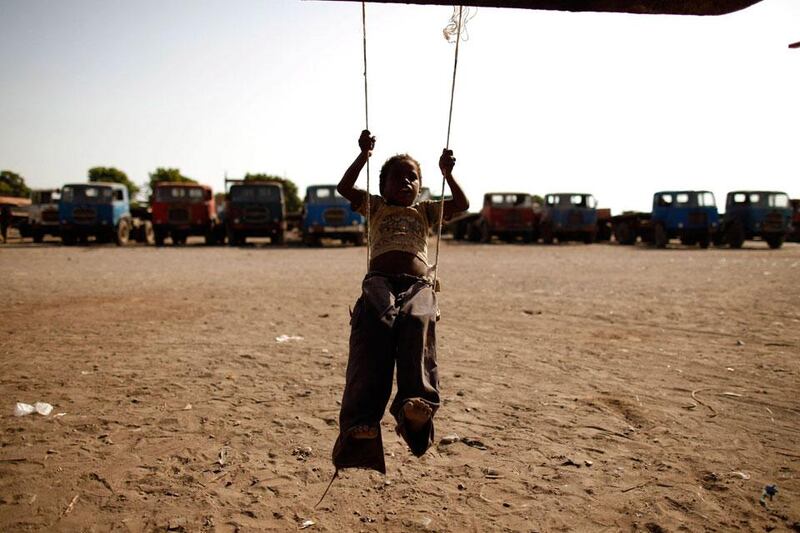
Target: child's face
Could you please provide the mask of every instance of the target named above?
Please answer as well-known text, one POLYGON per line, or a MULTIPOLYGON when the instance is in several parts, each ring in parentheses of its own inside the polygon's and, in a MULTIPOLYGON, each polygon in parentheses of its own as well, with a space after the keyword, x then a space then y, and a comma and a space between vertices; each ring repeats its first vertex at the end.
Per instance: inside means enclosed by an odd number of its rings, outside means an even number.
POLYGON ((389 204, 404 206, 409 206, 413 205, 419 194, 421 183, 420 172, 417 166, 414 162, 407 160, 400 160, 393 165, 387 177, 384 189, 384 195, 389 204))

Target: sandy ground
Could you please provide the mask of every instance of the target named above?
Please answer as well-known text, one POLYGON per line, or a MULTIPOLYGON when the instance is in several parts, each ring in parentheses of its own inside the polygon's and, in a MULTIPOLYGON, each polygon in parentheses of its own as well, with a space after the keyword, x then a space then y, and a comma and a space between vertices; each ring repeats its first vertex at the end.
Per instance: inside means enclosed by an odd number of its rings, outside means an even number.
POLYGON ((456 434, 463 440, 436 446, 422 459, 413 459, 396 435, 389 415, 383 421, 388 475, 350 470, 335 482, 323 504, 314 508, 333 472, 330 462, 347 357, 348 311, 358 294, 365 265, 364 248, 181 247, 77 247, 13 245, 0 247, 0 293, 3 297, 0 359, 0 531, 289 531, 308 526, 307 531, 800 531, 800 244, 769 252, 761 243, 739 251, 676 248, 664 251, 608 245, 525 246, 446 243, 443 248, 439 358, 444 403, 436 419, 437 439, 456 434), (11 416, 16 401, 54 404, 52 415, 11 416), (777 484, 778 495, 763 507, 758 501, 766 484, 777 484), (303 337, 277 343, 279 335, 303 337))

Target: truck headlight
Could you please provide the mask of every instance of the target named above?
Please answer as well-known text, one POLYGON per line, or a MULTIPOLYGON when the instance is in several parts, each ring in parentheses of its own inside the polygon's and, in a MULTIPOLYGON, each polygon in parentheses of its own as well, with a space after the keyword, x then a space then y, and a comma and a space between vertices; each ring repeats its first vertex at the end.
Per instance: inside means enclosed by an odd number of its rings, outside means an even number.
POLYGON ((678 228, 681 229, 685 226, 684 225, 683 223, 678 223, 678 228))
POLYGON ((236 224, 240 223, 240 219, 238 218, 234 218, 233 222, 236 224))

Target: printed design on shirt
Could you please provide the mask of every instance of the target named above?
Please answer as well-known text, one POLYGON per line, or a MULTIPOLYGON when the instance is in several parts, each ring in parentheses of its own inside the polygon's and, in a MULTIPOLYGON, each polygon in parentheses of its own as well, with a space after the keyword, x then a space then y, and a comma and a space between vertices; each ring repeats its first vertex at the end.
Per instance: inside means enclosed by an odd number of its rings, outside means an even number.
POLYGON ((386 238, 391 238, 393 241, 407 243, 412 246, 422 237, 423 239, 426 231, 422 220, 410 213, 394 213, 390 216, 386 216, 381 220, 378 233, 386 238))

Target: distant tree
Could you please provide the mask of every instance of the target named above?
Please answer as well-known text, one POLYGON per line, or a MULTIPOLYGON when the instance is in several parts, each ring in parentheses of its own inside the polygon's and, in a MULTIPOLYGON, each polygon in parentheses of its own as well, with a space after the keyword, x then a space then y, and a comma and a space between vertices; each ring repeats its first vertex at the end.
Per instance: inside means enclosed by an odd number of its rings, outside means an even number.
POLYGON ((297 185, 289 179, 262 173, 247 173, 244 178, 244 181, 271 181, 280 183, 282 185, 286 203, 286 208, 288 212, 293 212, 300 211, 302 207, 302 203, 299 197, 297 185))
POLYGON ((30 194, 30 188, 26 185, 25 180, 22 176, 9 170, 2 170, 0 173, 0 196, 28 197, 30 194))
POLYGON ((94 167, 89 169, 88 174, 88 178, 89 182, 108 182, 119 183, 125 185, 129 192, 129 196, 132 200, 136 196, 140 189, 136 184, 132 182, 124 172, 114 167, 94 167))
POLYGON ((197 181, 181 174, 179 168, 171 168, 159 167, 153 172, 149 173, 149 181, 147 185, 151 196, 154 189, 155 184, 159 182, 186 183, 197 183, 197 181))
POLYGON ((544 205, 544 201, 543 197, 535 194, 533 195, 532 196, 532 201, 533 203, 537 203, 540 205, 544 205))

